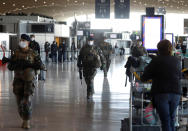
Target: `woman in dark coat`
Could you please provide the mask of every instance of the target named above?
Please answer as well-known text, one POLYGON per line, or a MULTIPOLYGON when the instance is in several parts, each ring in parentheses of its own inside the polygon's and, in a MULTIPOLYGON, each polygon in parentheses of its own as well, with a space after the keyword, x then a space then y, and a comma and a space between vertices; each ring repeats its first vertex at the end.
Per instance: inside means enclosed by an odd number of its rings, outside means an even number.
POLYGON ((143 75, 141 76, 141 80, 144 81, 148 81, 146 80, 152 79, 152 84, 151 93, 153 97, 153 102, 154 106, 155 106, 160 118, 162 126, 162 131, 175 131, 175 125, 174 127, 175 120, 176 110, 180 100, 181 93, 182 93, 180 85, 181 71, 181 65, 180 61, 177 57, 173 56, 172 55, 172 44, 167 40, 163 40, 159 42, 157 46, 159 55, 152 60, 145 69, 143 75))

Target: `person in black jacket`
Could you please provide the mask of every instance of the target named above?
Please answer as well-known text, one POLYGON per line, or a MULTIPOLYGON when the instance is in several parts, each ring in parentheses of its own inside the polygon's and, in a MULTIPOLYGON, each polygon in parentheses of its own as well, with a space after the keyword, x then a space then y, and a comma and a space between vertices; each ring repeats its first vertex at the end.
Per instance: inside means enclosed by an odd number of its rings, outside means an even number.
POLYGON ((63 45, 64 44, 60 43, 58 49, 58 62, 61 63, 62 63, 62 59, 63 51, 63 45))
POLYGON ((179 59, 174 56, 172 56, 172 44, 167 40, 163 40, 159 42, 157 46, 159 55, 157 57, 153 58, 151 62, 146 67, 142 76, 141 77, 141 81, 145 82, 146 81, 152 79, 152 85, 151 92, 153 99, 153 103, 159 115, 161 121, 162 127, 162 131, 175 131, 175 125, 174 127, 175 120, 176 110, 180 100, 180 97, 182 93, 180 85, 181 71, 181 64, 179 59))
POLYGON ((65 42, 66 41, 63 41, 62 46, 63 59, 63 63, 64 62, 66 58, 66 54, 67 46, 65 42))
POLYGON ((46 54, 46 62, 50 61, 49 60, 49 53, 51 49, 50 44, 47 40, 44 45, 44 49, 46 54))
POLYGON ((52 62, 58 63, 57 62, 57 53, 58 49, 56 41, 53 41, 53 44, 51 44, 51 50, 52 62))
POLYGON ((31 41, 29 45, 30 48, 35 51, 38 52, 39 56, 40 54, 40 47, 39 43, 35 41, 35 35, 30 35, 31 41))

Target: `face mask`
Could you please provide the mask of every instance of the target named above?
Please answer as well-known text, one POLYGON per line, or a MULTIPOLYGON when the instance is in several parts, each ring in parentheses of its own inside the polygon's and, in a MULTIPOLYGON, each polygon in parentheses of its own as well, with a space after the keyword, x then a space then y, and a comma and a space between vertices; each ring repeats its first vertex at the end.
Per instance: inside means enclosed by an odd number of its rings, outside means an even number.
POLYGON ((27 47, 27 43, 22 41, 19 43, 19 46, 22 48, 26 48, 27 47))
POLYGON ((142 46, 142 42, 139 42, 139 46, 142 46))
POLYGON ((36 38, 31 38, 32 41, 36 40, 34 39, 36 38))
POLYGON ((93 45, 94 43, 94 41, 89 41, 89 45, 93 45))
POLYGON ((108 40, 106 39, 105 38, 104 42, 108 43, 108 40))

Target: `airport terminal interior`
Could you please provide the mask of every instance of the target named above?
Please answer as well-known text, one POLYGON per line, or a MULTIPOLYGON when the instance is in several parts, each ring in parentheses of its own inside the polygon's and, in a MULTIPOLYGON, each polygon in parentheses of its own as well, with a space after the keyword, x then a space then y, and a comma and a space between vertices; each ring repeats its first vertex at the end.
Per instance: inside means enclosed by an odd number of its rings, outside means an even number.
POLYGON ((24 130, 37 131, 188 131, 188 27, 188 0, 1 0, 0 3, 0 131, 20 131, 24 130), (142 82, 140 77, 143 73, 146 66, 159 54, 157 44, 164 39, 168 40, 172 49, 171 54, 178 59, 181 64, 182 77, 179 80, 181 91, 180 100, 175 111, 171 125, 176 130, 170 129, 164 130, 164 125, 157 110, 153 107, 153 103, 150 92, 152 87, 152 81, 142 82), (32 63, 26 63, 25 59, 30 60, 27 55, 21 55, 29 50, 33 51, 32 57, 40 58, 40 68, 32 63), (14 81, 18 79, 18 73, 22 75, 19 79, 26 84, 19 85, 14 81), (23 74, 27 68, 34 70, 35 74, 23 74), (13 60, 19 53, 24 59, 13 61, 13 60), (26 80, 25 75, 33 76, 33 80, 26 80), (16 94, 16 86, 20 86, 19 90, 24 91, 16 94), (24 94, 20 104, 19 102, 18 95, 24 94), (18 63, 14 69, 10 69, 12 63, 18 63), (130 67, 128 64, 131 57, 134 60, 130 67), (27 95, 29 91, 34 93, 27 95), (33 88, 29 87, 31 82, 33 88))

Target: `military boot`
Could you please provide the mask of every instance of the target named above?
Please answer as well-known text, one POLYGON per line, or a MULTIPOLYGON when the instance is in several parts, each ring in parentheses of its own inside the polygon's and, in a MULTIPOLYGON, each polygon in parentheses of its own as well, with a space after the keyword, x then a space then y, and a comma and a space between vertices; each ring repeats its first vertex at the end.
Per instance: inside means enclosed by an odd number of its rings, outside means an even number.
POLYGON ((107 77, 107 71, 104 71, 104 77, 107 77))
POLYGON ((90 99, 91 97, 91 93, 89 92, 87 92, 87 99, 90 99))
POLYGON ((22 124, 22 128, 26 129, 30 129, 31 128, 30 124, 30 120, 24 120, 22 124))

